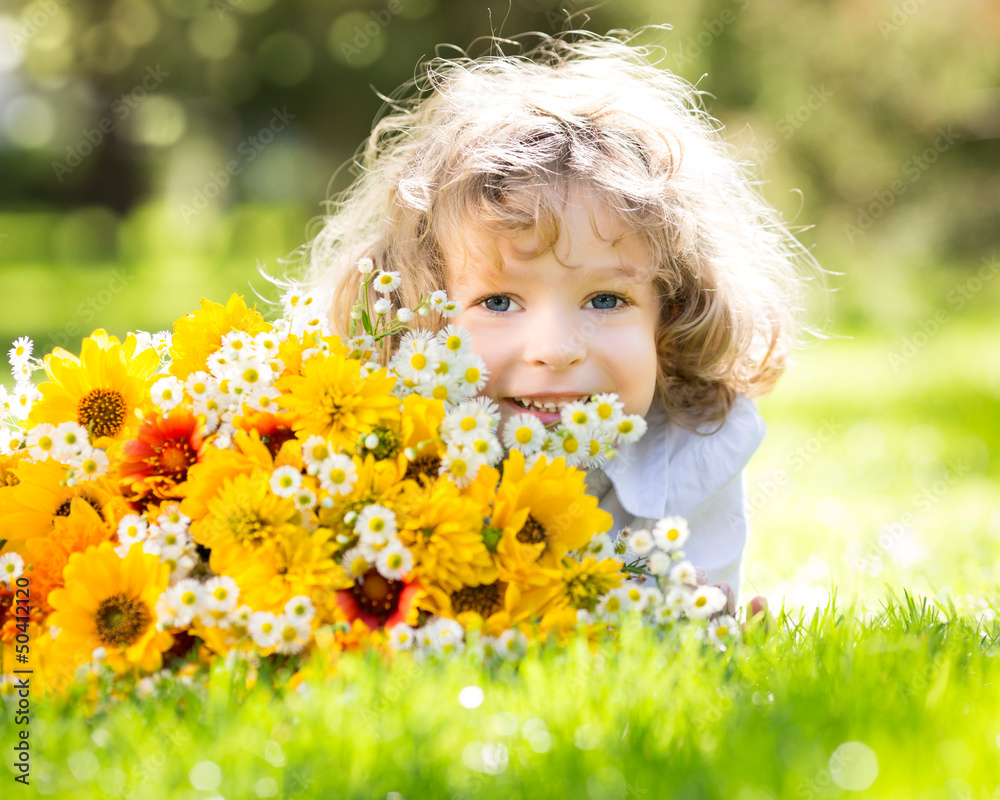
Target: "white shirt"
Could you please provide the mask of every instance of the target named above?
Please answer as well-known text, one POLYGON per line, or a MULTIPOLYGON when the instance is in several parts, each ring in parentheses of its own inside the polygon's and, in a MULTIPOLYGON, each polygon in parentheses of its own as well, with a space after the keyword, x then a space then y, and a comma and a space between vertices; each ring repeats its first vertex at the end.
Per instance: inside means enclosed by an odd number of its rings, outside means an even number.
POLYGON ((692 532, 684 548, 687 559, 707 572, 709 583, 727 582, 738 600, 743 576, 743 555, 748 535, 748 521, 744 500, 744 467, 762 442, 766 427, 753 402, 740 395, 718 431, 706 435, 690 431, 671 423, 657 404, 645 415, 649 430, 637 443, 620 446, 617 459, 588 472, 587 484, 590 493, 599 498, 599 507, 614 516, 613 537, 625 526, 650 529, 658 519, 673 515, 685 517, 692 532))

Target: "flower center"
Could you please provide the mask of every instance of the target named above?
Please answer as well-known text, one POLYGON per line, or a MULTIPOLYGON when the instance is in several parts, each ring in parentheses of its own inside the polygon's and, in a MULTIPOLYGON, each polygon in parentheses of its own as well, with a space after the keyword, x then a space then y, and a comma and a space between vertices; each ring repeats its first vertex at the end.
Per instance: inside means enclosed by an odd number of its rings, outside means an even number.
MULTIPOLYGON (((69 516, 71 512, 71 501, 73 497, 66 499, 55 511, 53 516, 69 516)), ((103 517, 102 509, 97 501, 89 497, 81 496, 80 499, 82 499, 90 505, 97 513, 103 517)))
POLYGON ((119 593, 102 600, 95 614, 95 625, 98 636, 102 643, 109 646, 129 645, 135 642, 146 630, 152 621, 152 616, 146 605, 137 598, 119 593))
POLYGON ((98 388, 91 391, 79 401, 77 421, 80 425, 90 430, 94 437, 113 436, 120 432, 124 425, 128 408, 124 398, 120 392, 102 388, 98 388))
POLYGON ((267 523, 257 514, 251 511, 241 509, 237 509, 230 514, 226 521, 229 531, 235 540, 242 544, 257 544, 263 540, 267 523))
POLYGON ((493 583, 472 587, 465 587, 452 593, 450 597, 455 614, 469 611, 477 613, 485 619, 491 615, 503 609, 503 596, 506 585, 499 581, 493 583))
POLYGON ((525 544, 535 544, 547 541, 547 536, 544 528, 541 524, 534 516, 529 514, 529 515, 522 528, 517 534, 517 540, 525 544))
POLYGON ((197 460, 196 454, 187 442, 170 441, 165 443, 158 451, 160 472, 164 474, 172 474, 176 477, 184 475, 187 471, 197 460))
POLYGON ((351 592, 364 612, 378 618, 383 624, 396 609, 398 601, 404 587, 403 582, 387 579, 373 569, 367 572, 360 581, 351 588, 351 592))

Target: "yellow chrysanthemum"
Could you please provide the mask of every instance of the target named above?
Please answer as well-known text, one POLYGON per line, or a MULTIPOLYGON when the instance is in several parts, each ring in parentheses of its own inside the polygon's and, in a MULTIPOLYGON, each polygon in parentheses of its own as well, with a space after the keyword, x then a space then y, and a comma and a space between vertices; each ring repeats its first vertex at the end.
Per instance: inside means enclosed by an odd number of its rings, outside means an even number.
POLYGON ((171 349, 170 373, 183 380, 193 372, 206 369, 206 359, 221 346, 222 337, 232 331, 243 331, 252 335, 272 330, 273 326, 263 318, 256 308, 248 308, 242 296, 233 293, 225 306, 202 299, 200 310, 175 321, 171 349))
POLYGON ((325 348, 326 355, 334 355, 346 357, 350 351, 349 347, 343 343, 339 337, 333 336, 322 337, 317 333, 309 333, 301 336, 291 335, 279 345, 278 356, 284 366, 283 375, 302 375, 303 352, 325 348))
POLYGON ((119 674, 135 666, 146 673, 161 668, 163 653, 171 647, 173 640, 169 633, 156 631, 154 604, 168 585, 169 567, 156 556, 144 553, 140 547, 132 547, 124 559, 117 555, 111 543, 104 543, 80 553, 73 553, 64 571, 65 587, 52 591, 49 600, 55 611, 47 621, 60 630, 57 641, 60 648, 64 648, 77 665, 90 661, 94 650, 99 647, 105 648, 107 663, 119 674))
POLYGON ((599 598, 624 580, 620 562, 615 559, 598 560, 588 556, 581 562, 564 558, 556 568, 536 568, 531 570, 530 583, 512 580, 506 593, 506 608, 512 620, 517 621, 531 616, 538 617, 554 615, 569 609, 575 610, 582 609, 592 612, 596 607, 599 598))
POLYGON ((6 487, 15 485, 21 481, 17 476, 16 470, 20 463, 22 454, 20 453, 13 455, 0 455, 0 490, 6 487))
POLYGON ((396 379, 387 376, 384 370, 380 370, 365 378, 360 376, 360 362, 337 355, 320 355, 309 359, 302 364, 302 375, 286 375, 275 384, 283 393, 278 402, 296 415, 293 427, 301 441, 316 433, 330 440, 333 446, 353 451, 359 436, 378 424, 393 428, 400 418, 399 400, 390 393, 396 379))
POLYGON ((57 518, 70 516, 72 509, 72 499, 78 497, 85 501, 107 521, 116 520, 127 511, 123 499, 112 491, 111 484, 104 480, 81 482, 73 486, 65 486, 60 483, 65 478, 65 466, 50 459, 42 462, 22 462, 13 470, 18 483, 0 488, 0 538, 9 540, 13 546, 32 538, 52 534, 57 518))
POLYGON ((468 587, 493 582, 498 575, 492 557, 484 542, 482 535, 483 523, 478 504, 462 496, 453 483, 445 478, 440 478, 422 491, 408 494, 402 502, 403 508, 399 533, 400 540, 414 554, 414 574, 429 591, 433 587, 449 593, 468 587))
POLYGON ((192 522, 190 532, 196 543, 213 549, 234 543, 251 549, 294 531, 299 515, 292 499, 279 497, 269 489, 270 471, 256 469, 249 473, 241 473, 225 479, 216 494, 207 500, 205 514, 192 522))
POLYGON ((130 333, 124 343, 100 330, 83 340, 80 358, 58 347, 44 358, 43 364, 49 380, 39 386, 41 396, 31 409, 29 424, 75 421, 89 430, 94 446, 107 447, 112 441, 123 441, 132 437, 140 422, 137 412, 144 402, 146 383, 157 367, 160 357, 150 348, 136 354, 137 339, 130 333))
POLYGON ((541 458, 528 473, 524 471, 525 462, 522 453, 514 450, 504 465, 502 479, 495 498, 490 526, 502 532, 496 550, 502 564, 510 569, 537 562, 540 567, 557 568, 567 552, 584 546, 595 534, 609 530, 614 522, 612 516, 598 507, 598 499, 585 493, 584 472, 567 466, 562 458, 549 463, 541 458))

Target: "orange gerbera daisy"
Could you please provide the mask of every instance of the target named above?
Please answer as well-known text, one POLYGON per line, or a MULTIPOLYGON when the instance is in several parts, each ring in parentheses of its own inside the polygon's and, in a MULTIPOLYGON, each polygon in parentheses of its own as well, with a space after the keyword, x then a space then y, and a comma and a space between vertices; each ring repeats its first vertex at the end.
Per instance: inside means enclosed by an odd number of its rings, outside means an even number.
POLYGON ((60 485, 65 476, 65 466, 50 459, 42 462, 23 462, 13 471, 20 483, 0 488, 0 537, 16 544, 37 536, 45 536, 52 533, 57 519, 70 516, 73 512, 72 498, 80 498, 92 507, 109 526, 128 511, 125 501, 114 492, 110 484, 103 480, 81 482, 73 486, 60 485))
POLYGON ((123 445, 119 470, 121 482, 135 500, 158 499, 178 499, 183 497, 188 470, 200 460, 205 446, 202 436, 202 423, 188 408, 179 408, 164 416, 156 414, 145 421, 139 429, 136 438, 128 441, 123 445))
POLYGON ((159 355, 151 348, 136 353, 137 339, 130 333, 124 343, 102 330, 98 330, 83 340, 80 358, 58 347, 44 358, 43 364, 50 380, 39 385, 41 397, 32 407, 29 417, 29 424, 75 421, 90 431, 93 446, 106 447, 113 441, 122 441, 131 437, 139 423, 137 412, 144 400, 147 380, 159 365, 159 355))
POLYGON ((156 628, 155 603, 168 584, 169 567, 156 556, 144 553, 140 547, 131 547, 124 559, 119 557, 111 543, 103 543, 84 552, 72 554, 64 571, 65 587, 52 591, 49 600, 55 611, 49 618, 49 624, 59 628, 58 643, 70 653, 78 665, 89 661, 95 648, 105 647, 107 664, 120 674, 134 666, 146 673, 162 667, 162 654, 171 647, 174 638, 166 631, 158 632, 156 628))
POLYGON ((206 359, 221 346, 223 336, 232 331, 243 331, 252 335, 272 330, 273 326, 265 320, 255 308, 248 308, 242 296, 233 293, 225 307, 202 298, 200 310, 182 317, 175 322, 171 348, 171 358, 170 373, 183 380, 193 372, 206 369, 206 359))

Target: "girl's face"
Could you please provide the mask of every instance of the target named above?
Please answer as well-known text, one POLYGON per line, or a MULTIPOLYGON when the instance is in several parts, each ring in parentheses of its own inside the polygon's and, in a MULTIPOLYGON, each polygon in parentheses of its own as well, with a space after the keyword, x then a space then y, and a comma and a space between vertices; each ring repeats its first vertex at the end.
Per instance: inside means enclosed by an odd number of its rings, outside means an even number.
POLYGON ((470 331, 473 350, 483 358, 491 374, 483 392, 499 404, 504 419, 527 410, 546 424, 558 421, 560 404, 612 391, 625 403, 625 412, 646 415, 654 395, 657 367, 655 337, 659 315, 658 293, 650 274, 650 255, 637 237, 626 237, 614 247, 611 242, 626 232, 602 204, 591 203, 572 191, 560 228, 560 237, 553 249, 527 261, 524 254, 535 252, 540 241, 534 230, 505 237, 467 236, 468 262, 461 251, 445 253, 448 296, 461 302, 463 311, 452 321, 470 331), (489 252, 494 243, 504 262, 501 274, 494 278, 489 252))

